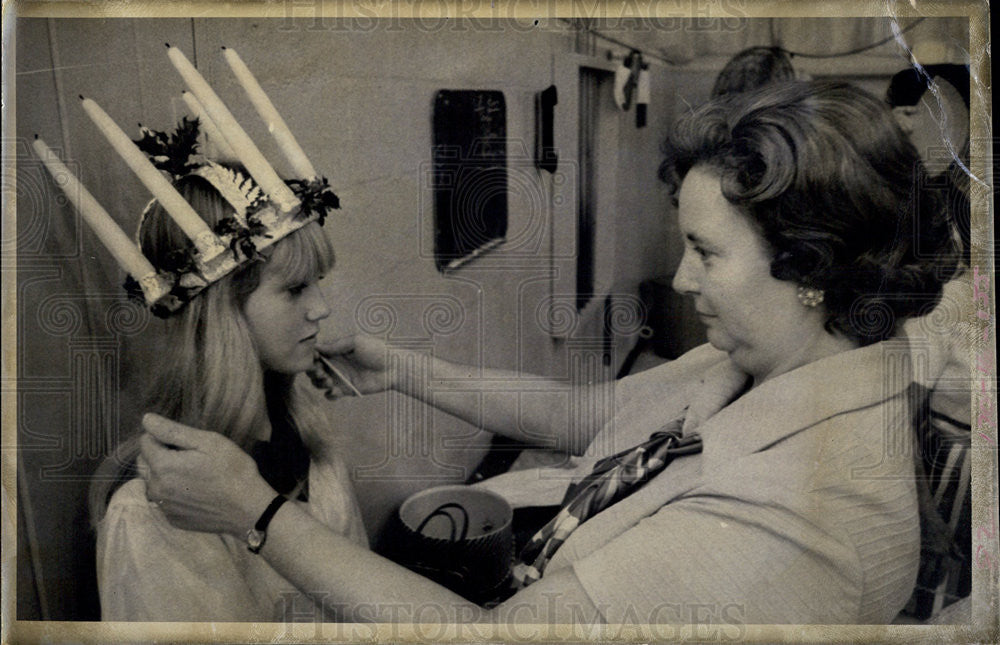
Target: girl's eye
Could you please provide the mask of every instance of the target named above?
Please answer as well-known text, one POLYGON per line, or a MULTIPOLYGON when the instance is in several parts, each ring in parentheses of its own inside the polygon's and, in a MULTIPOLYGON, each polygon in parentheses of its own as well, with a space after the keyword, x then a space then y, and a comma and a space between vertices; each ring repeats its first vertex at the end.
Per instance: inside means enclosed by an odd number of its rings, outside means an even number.
POLYGON ((301 283, 302 284, 295 285, 288 288, 288 292, 293 295, 299 295, 303 293, 306 289, 308 285, 301 283))
POLYGON ((712 259, 713 253, 701 247, 694 247, 694 250, 697 254, 703 266, 710 267, 712 263, 712 259))

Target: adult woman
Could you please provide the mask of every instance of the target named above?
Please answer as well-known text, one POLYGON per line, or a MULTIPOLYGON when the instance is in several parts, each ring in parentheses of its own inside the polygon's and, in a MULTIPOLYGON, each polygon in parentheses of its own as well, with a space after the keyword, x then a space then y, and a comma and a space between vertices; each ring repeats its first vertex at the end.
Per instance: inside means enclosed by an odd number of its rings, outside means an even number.
MULTIPOLYGON (((346 470, 339 460, 311 388, 295 388, 295 375, 312 368, 319 323, 331 313, 316 282, 333 264, 333 248, 317 222, 312 222, 285 237, 196 295, 166 321, 161 360, 150 366, 147 408, 171 419, 218 429, 250 456, 270 485, 302 503, 303 508, 329 529, 362 546, 368 544, 346 470)), ((147 501, 144 481, 134 476, 139 437, 125 443, 103 467, 92 490, 92 512, 98 531, 97 565, 103 620, 178 620, 272 620, 290 611, 294 603, 311 605, 294 587, 238 542, 226 537, 180 530, 171 526, 161 512, 147 501)), ((175 182, 178 190, 215 231, 220 222, 251 206, 249 180, 238 171, 208 162, 175 182)), ((138 236, 144 255, 161 271, 177 267, 177 253, 189 247, 190 241, 156 201, 145 212, 138 236)))
MULTIPOLYGON (((791 83, 709 104, 684 117, 669 140, 662 176, 678 188, 679 221, 687 245, 674 287, 693 296, 712 345, 698 348, 673 363, 618 382, 612 423, 572 433, 564 407, 545 397, 488 395, 484 408, 433 394, 435 405, 468 418, 486 418, 490 430, 570 450, 590 443, 572 478, 579 481, 602 457, 672 437, 673 447, 694 445, 699 434, 703 451, 674 451, 671 465, 654 476, 633 478, 628 490, 577 523, 561 524, 562 538, 542 533, 542 557, 531 561, 538 579, 490 612, 476 614, 468 603, 434 584, 328 533, 295 508, 278 512, 262 556, 302 589, 319 589, 355 619, 412 620, 430 603, 448 620, 663 622, 886 622, 907 601, 918 566, 919 526, 911 456, 894 448, 908 443, 907 375, 888 371, 895 355, 909 356, 890 341, 899 321, 934 303, 942 285, 934 262, 925 261, 929 247, 946 268, 954 263, 947 226, 933 207, 911 192, 917 156, 880 101, 845 84, 791 83)), ((142 448, 151 466, 149 491, 178 525, 236 535, 252 524, 273 493, 219 436, 149 417, 142 448), (196 490, 184 491, 186 477, 208 477, 220 458, 235 469, 196 490)), ((384 346, 361 337, 331 349, 365 392, 391 387, 428 400, 432 396, 402 379, 386 379, 384 346)), ((434 359, 433 375, 447 379, 467 377, 469 369, 434 359)), ((528 473, 520 484, 544 481, 538 473, 528 473)), ((487 379, 517 377, 490 372, 487 379)))

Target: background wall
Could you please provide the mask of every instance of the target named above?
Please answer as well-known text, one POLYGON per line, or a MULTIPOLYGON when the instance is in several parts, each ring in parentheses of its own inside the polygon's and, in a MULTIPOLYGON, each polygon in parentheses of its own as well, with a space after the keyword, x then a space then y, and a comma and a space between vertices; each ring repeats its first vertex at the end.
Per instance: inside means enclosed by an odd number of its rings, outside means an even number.
MULTIPOLYGON (((324 283, 335 309, 322 334, 331 339, 360 330, 386 335, 396 344, 424 348, 451 360, 570 378, 573 352, 598 352, 603 341, 600 315, 586 316, 554 338, 544 323, 557 275, 549 252, 575 221, 557 221, 557 199, 573 199, 575 148, 560 149, 562 185, 536 172, 518 150, 530 155, 535 134, 534 93, 566 79, 559 70, 609 66, 607 52, 619 56, 628 50, 586 31, 602 25, 552 20, 527 29, 524 24, 446 22, 345 29, 334 23, 199 19, 167 20, 19 20, 16 38, 18 277, 18 618, 95 619, 98 615, 93 575, 93 547, 85 507, 86 487, 93 469, 119 439, 135 430, 144 366, 156 360, 158 321, 123 299, 118 272, 39 166, 28 148, 34 132, 46 139, 128 232, 148 196, 87 120, 76 96, 94 97, 123 128, 135 134, 135 122, 166 130, 182 117, 181 82, 165 57, 164 40, 185 50, 281 172, 280 157, 222 59, 219 46, 234 47, 251 68, 318 169, 329 178, 343 205, 325 225, 338 251, 337 267, 324 283), (432 99, 438 89, 499 89, 506 96, 509 167, 521 183, 511 182, 507 244, 449 275, 438 273, 429 252, 433 229, 429 175, 432 99)), ((605 278, 613 301, 633 308, 640 281, 671 273, 681 252, 667 193, 656 179, 660 142, 674 116, 706 99, 715 75, 732 53, 755 44, 782 44, 790 49, 844 51, 891 34, 887 21, 740 21, 732 23, 676 22, 653 29, 618 29, 613 36, 652 55, 650 125, 636 130, 634 111, 620 113, 605 105, 618 127, 613 207, 600 215, 613 238, 605 278)), ((465 480, 484 452, 490 437, 467 424, 390 394, 328 404, 331 422, 343 436, 370 533, 376 537, 399 501, 422 487, 465 480)), ((905 61, 896 43, 890 44, 861 56, 822 62, 794 60, 805 74, 846 77, 879 92, 905 61)), ((610 365, 598 363, 592 375, 608 378, 634 342, 638 324, 615 327, 610 365)), ((928 21, 917 28, 931 33, 961 34, 961 23, 928 21)), ((573 114, 556 123, 557 131, 575 131, 573 114)), ((698 335, 693 321, 679 321, 681 334, 698 335)), ((563 85, 559 101, 571 99, 563 85)))

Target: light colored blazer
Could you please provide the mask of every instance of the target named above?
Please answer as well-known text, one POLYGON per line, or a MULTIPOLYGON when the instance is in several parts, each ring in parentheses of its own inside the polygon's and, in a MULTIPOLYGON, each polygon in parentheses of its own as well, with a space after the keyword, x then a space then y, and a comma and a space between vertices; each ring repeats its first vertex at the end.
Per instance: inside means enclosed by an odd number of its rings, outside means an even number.
MULTIPOLYGON (((905 604, 913 588, 919 564, 919 526, 907 388, 911 381, 909 348, 905 341, 891 341, 831 356, 775 378, 752 389, 695 428, 705 442, 702 454, 678 459, 640 490, 581 525, 551 559, 546 574, 569 566, 607 622, 672 623, 889 623, 905 604)), ((541 469, 511 474, 493 486, 499 492, 536 487, 533 504, 545 503, 538 491, 583 476, 597 458, 634 446, 669 421, 683 415, 687 404, 712 383, 702 381, 703 374, 729 357, 705 345, 666 365, 618 381, 613 421, 596 437, 587 455, 570 469, 541 469)))
POLYGON ((909 319, 904 324, 903 329, 909 340, 914 359, 914 379, 931 390, 930 406, 933 411, 945 416, 953 422, 971 426, 972 357, 977 353, 976 302, 973 296, 972 271, 967 269, 959 276, 945 284, 939 304, 927 315, 909 319))

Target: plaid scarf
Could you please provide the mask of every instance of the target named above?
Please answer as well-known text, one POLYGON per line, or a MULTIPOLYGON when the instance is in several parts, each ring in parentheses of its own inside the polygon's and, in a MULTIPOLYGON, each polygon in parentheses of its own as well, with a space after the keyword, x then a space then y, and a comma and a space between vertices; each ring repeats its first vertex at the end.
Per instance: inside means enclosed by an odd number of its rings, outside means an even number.
POLYGON ((666 467, 675 457, 699 453, 703 447, 699 434, 684 435, 681 430, 683 423, 682 419, 668 424, 637 446, 598 461, 590 474, 578 483, 570 487, 556 516, 533 536, 522 550, 513 571, 515 588, 523 588, 538 580, 553 555, 579 525, 637 490, 666 467))

